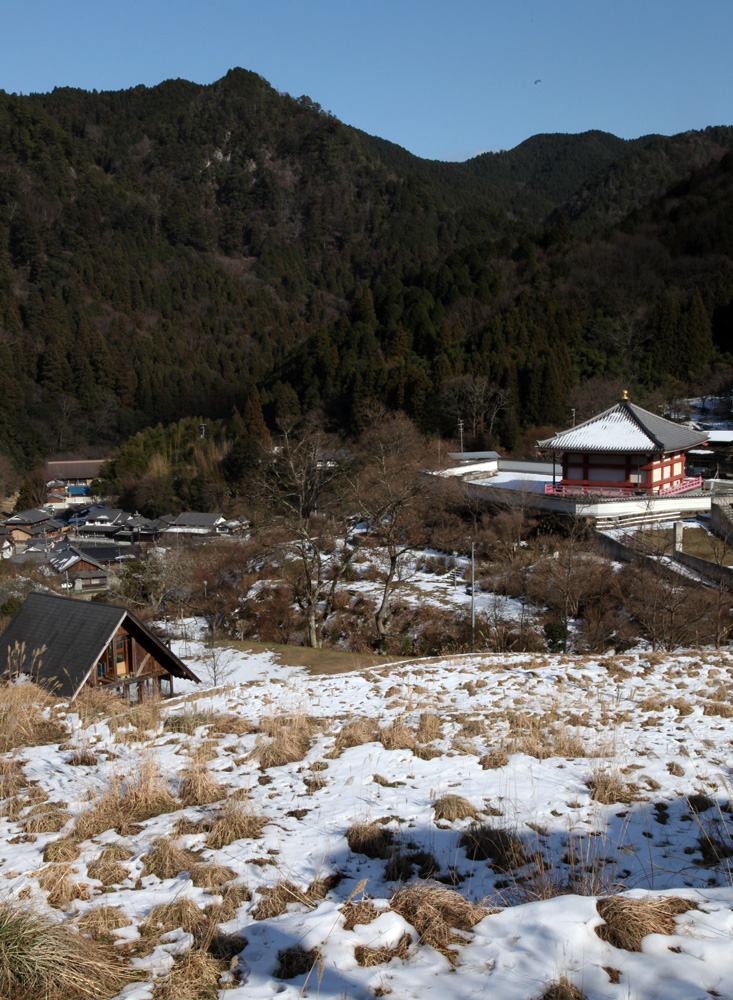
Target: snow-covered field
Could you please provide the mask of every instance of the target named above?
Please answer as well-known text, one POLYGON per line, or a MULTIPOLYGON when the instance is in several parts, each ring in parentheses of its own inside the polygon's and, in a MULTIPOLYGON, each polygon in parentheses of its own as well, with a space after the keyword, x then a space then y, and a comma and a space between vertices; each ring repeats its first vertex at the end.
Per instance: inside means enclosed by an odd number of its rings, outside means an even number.
MULTIPOLYGON (((733 656, 725 651, 585 657, 538 655, 472 655, 327 675, 280 665, 275 654, 246 655, 230 650, 221 655, 229 677, 225 688, 189 690, 157 710, 108 717, 62 709, 67 742, 19 748, 4 757, 20 761, 14 796, 4 801, 0 837, 0 882, 5 900, 17 899, 89 930, 94 910, 114 907, 110 935, 141 976, 120 995, 132 1000, 154 998, 167 976, 201 945, 203 926, 215 919, 232 961, 221 963, 223 998, 424 998, 541 998, 552 982, 565 978, 590 999, 733 997, 733 882, 726 854, 733 856, 728 786, 733 760, 730 695, 733 684, 733 656), (633 901, 620 909, 626 924, 651 908, 639 905, 652 898, 664 918, 634 951, 622 946, 606 898, 633 901), (154 786, 169 799, 145 817, 135 793, 154 786), (123 811, 105 813, 101 804, 117 801, 123 811), (105 815, 115 816, 116 827, 104 827, 105 815)), ((203 675, 205 647, 191 640, 177 647, 203 675)))

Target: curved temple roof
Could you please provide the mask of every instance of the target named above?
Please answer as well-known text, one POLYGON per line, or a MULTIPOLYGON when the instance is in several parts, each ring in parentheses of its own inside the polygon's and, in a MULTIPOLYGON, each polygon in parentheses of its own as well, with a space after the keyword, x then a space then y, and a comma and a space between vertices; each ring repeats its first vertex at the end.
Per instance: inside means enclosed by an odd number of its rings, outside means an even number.
POLYGON ((626 400, 622 400, 611 408, 570 429, 558 433, 552 438, 537 442, 540 451, 617 452, 648 453, 653 451, 670 452, 683 451, 706 442, 708 438, 707 433, 690 429, 654 414, 626 400))

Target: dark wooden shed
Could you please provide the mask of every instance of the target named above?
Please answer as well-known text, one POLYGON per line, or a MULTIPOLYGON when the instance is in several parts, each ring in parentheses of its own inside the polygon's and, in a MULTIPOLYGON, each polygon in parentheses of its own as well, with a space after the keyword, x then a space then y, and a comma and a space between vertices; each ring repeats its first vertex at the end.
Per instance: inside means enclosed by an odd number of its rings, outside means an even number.
POLYGON ((102 687, 123 693, 129 700, 141 700, 150 695, 173 695, 173 677, 184 678, 200 683, 199 678, 139 619, 125 607, 79 600, 34 591, 27 598, 0 637, 0 675, 26 674, 35 682, 56 694, 73 700, 87 686, 102 687))

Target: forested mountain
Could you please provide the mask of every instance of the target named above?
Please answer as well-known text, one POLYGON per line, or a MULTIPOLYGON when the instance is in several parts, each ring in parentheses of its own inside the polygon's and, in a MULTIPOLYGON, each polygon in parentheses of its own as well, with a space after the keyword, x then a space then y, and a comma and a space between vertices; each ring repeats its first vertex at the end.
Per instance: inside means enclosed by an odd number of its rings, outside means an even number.
POLYGON ((257 75, 237 68, 209 87, 179 80, 107 94, 68 89, 26 96, 0 94, 0 450, 27 467, 51 451, 119 442, 141 428, 193 414, 227 419, 235 406, 244 413, 255 385, 269 426, 319 407, 325 423, 354 430, 367 399, 403 409, 425 430, 454 431, 454 413, 442 401, 455 378, 486 378, 507 401, 492 429, 510 447, 523 427, 565 421, 568 393, 589 378, 624 379, 637 395, 706 377, 728 349, 733 296, 731 240, 733 128, 721 127, 673 137, 650 136, 628 142, 602 132, 535 136, 509 152, 485 154, 461 164, 420 160, 399 147, 346 126, 309 99, 279 94, 257 75))

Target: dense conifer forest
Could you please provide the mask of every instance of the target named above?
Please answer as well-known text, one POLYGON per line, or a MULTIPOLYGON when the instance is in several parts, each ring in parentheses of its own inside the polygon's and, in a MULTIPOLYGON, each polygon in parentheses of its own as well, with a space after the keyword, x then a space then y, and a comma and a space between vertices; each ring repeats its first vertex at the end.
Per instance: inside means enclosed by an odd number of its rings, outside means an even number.
MULTIPOLYGON (((420 160, 399 147, 348 127, 308 98, 280 94, 256 74, 236 68, 210 87, 179 80, 119 92, 93 93, 65 88, 24 97, 0 92, 0 449, 19 469, 30 468, 50 452, 105 451, 143 430, 198 415, 212 422, 212 448, 224 422, 234 421, 230 442, 246 431, 258 438, 313 411, 327 429, 357 432, 368 401, 404 411, 425 432, 455 436, 456 400, 478 381, 497 405, 492 419, 473 422, 471 445, 516 447, 525 429, 567 422, 570 404, 585 418, 622 384, 641 402, 677 395, 727 379, 733 301, 733 127, 624 141, 606 133, 535 136, 514 149, 454 164, 420 160)), ((244 445, 228 458, 232 479, 247 455, 244 445)))

